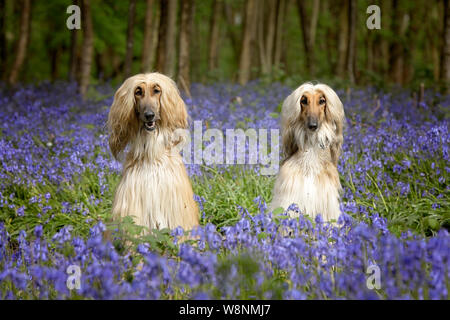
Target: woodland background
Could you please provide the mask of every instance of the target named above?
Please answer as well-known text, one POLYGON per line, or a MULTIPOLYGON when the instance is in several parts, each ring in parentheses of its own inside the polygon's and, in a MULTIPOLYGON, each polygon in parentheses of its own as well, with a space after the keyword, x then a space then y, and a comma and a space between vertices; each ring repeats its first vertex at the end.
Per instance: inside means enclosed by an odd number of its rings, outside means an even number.
POLYGON ((327 81, 334 85, 374 85, 380 87, 395 85, 417 87, 422 83, 427 87, 447 88, 450 77, 450 9, 448 0, 418 1, 396 0, 391 1, 341 0, 139 0, 77 0, 73 1, 59 0, 50 1, 32 0, 0 0, 0 79, 12 85, 21 82, 55 81, 61 79, 78 81, 81 93, 85 94, 89 84, 111 80, 114 86, 132 74, 147 71, 160 71, 176 79, 181 89, 188 93, 192 82, 232 81, 242 84, 257 78, 274 81, 292 80, 295 84, 308 80, 327 81), (366 27, 367 7, 376 3, 381 9, 381 30, 370 30, 366 27), (81 7, 81 30, 68 30, 66 8, 73 3, 81 7))
MULTIPOLYGON (((15 299, 334 299, 435 299, 450 300, 450 259, 450 94, 444 94, 450 81, 450 0, 391 1, 347 0, 78 0, 0 0, 0 233, 0 300, 15 299), (157 70, 177 80, 191 120, 202 120, 202 131, 211 128, 226 133, 228 128, 279 130, 281 102, 303 81, 319 80, 333 86, 345 107, 346 131, 338 168, 342 187, 341 214, 336 224, 324 223, 320 215, 313 219, 303 213, 291 220, 281 209, 269 210, 275 176, 262 175, 263 165, 185 163, 200 212, 200 226, 191 240, 185 241, 182 230, 153 230, 148 234, 128 216, 117 223, 110 214, 115 190, 124 167, 110 155, 106 123, 115 89, 131 74, 157 70), (377 4, 381 9, 381 30, 369 30, 366 25, 368 5, 377 4), (74 3, 81 7, 81 30, 67 29, 68 7, 74 3), (68 288, 68 277, 74 264, 81 268, 81 291, 68 288), (372 266, 380 267, 381 287, 368 285, 372 266)), ((242 153, 249 158, 261 151, 247 143, 242 153)))

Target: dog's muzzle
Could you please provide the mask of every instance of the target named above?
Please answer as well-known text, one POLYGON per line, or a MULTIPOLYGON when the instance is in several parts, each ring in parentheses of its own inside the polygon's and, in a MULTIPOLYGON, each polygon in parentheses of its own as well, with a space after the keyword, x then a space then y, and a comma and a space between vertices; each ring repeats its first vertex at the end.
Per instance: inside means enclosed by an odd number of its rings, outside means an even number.
POLYGON ((150 110, 146 111, 145 111, 143 115, 145 120, 144 121, 144 127, 147 131, 151 131, 155 130, 156 126, 156 120, 157 120, 154 112, 150 110))
POLYGON ((151 131, 155 130, 156 126, 156 122, 154 121, 150 121, 148 122, 144 122, 144 127, 147 131, 151 131))
POLYGON ((308 117, 307 122, 308 129, 310 129, 312 131, 316 131, 318 127, 318 119, 314 117, 308 117))

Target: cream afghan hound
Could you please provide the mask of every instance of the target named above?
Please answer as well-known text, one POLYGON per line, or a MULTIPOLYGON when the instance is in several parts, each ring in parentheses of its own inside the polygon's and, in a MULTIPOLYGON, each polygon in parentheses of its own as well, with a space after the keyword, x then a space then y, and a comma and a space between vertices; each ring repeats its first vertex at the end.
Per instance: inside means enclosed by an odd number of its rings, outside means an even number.
MULTIPOLYGON (((301 212, 314 218, 317 214, 321 214, 325 222, 338 218, 340 214, 339 198, 341 187, 337 166, 343 141, 343 130, 345 122, 345 117, 343 105, 336 93, 328 86, 324 84, 317 84, 305 83, 299 87, 286 98, 282 106, 281 123, 282 148, 284 158, 274 186, 273 198, 270 208, 273 210, 279 207, 286 209, 293 203, 297 205, 301 212)), ((289 211, 290 217, 297 217, 298 213, 294 211, 289 211)))
POLYGON ((120 87, 115 94, 113 103, 108 116, 109 144, 113 156, 117 159, 121 158, 127 147, 121 180, 116 190, 112 211, 114 217, 134 216, 137 224, 151 229, 174 228, 180 226, 187 231, 198 225, 198 207, 194 200, 192 187, 180 154, 181 147, 185 139, 181 133, 188 125, 188 117, 186 107, 173 80, 161 73, 136 74, 127 79, 120 87))

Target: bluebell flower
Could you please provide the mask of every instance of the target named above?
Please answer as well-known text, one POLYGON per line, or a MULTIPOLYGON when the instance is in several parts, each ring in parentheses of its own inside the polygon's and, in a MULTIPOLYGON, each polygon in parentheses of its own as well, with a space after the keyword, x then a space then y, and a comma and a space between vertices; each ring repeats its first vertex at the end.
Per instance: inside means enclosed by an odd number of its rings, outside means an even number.
POLYGON ((18 208, 17 211, 17 215, 21 217, 25 215, 25 208, 26 207, 22 206, 18 208))

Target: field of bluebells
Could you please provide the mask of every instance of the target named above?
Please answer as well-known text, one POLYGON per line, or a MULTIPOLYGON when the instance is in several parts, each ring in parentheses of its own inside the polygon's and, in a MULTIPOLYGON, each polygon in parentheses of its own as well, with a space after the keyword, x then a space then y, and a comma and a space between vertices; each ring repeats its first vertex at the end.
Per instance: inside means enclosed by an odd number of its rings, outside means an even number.
MULTIPOLYGON (((274 177, 261 175, 259 166, 222 166, 188 165, 201 214, 201 227, 193 231, 194 240, 183 241, 184 230, 161 230, 145 236, 130 219, 125 219, 120 233, 110 219, 111 203, 122 165, 113 160, 108 149, 105 122, 114 91, 109 85, 100 86, 90 92, 88 101, 82 102, 74 85, 65 83, 43 84, 23 87, 13 93, 0 86, 0 257, 0 299, 448 299, 450 286, 449 258, 450 254, 449 119, 450 97, 427 91, 423 102, 417 104, 410 91, 401 89, 383 93, 371 88, 336 91, 344 103, 347 119, 343 151, 339 166, 343 188, 342 214, 336 224, 324 223, 319 216, 313 221, 305 217, 290 220, 283 212, 268 212, 274 177), (67 269, 75 264, 81 272, 79 289, 69 289, 73 283, 67 269), (372 277, 379 270, 379 283, 372 277)), ((283 85, 254 82, 244 87, 229 84, 193 85, 191 99, 185 98, 192 120, 202 120, 205 128, 278 128, 280 103, 293 89, 283 85)))

